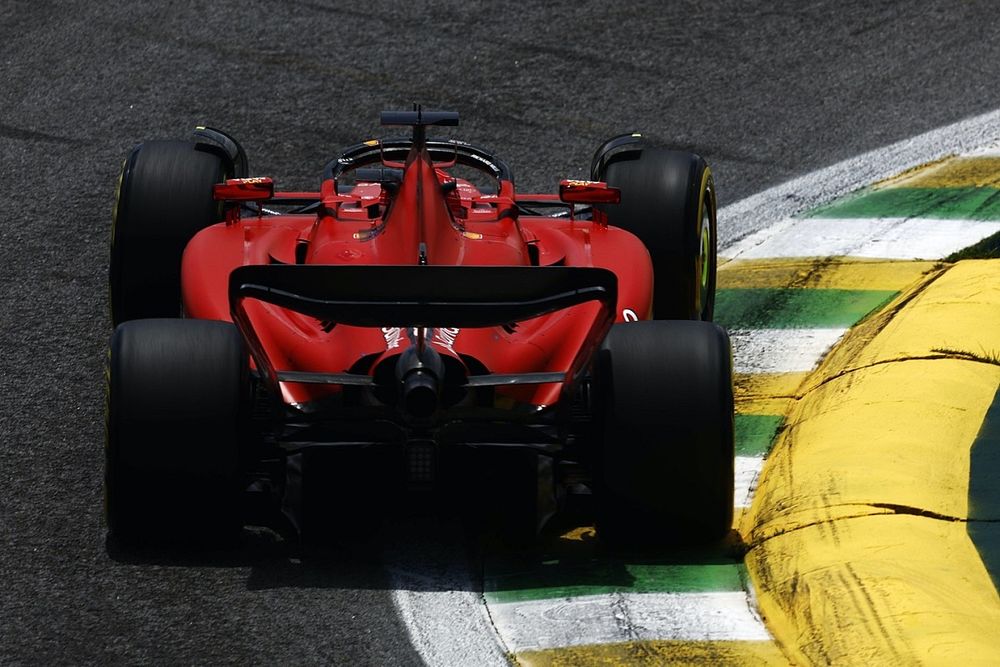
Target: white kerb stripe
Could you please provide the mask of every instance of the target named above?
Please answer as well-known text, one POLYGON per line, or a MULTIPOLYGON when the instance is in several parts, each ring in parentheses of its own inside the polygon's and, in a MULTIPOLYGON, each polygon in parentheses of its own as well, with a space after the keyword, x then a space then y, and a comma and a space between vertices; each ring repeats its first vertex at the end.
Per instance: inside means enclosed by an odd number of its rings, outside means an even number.
POLYGON ((846 332, 846 328, 804 328, 800 329, 758 329, 752 330, 736 329, 729 332, 732 343, 734 360, 734 372, 739 373, 786 373, 811 371, 825 354, 846 332))
POLYGON ((995 157, 1000 157, 1000 142, 993 142, 994 143, 974 149, 960 156, 961 157, 986 157, 990 158, 995 157))
POLYGON ((764 463, 764 457, 755 457, 735 456, 734 508, 746 508, 750 506, 764 463))
POLYGON ((907 260, 921 259, 928 260, 940 259, 1000 231, 1000 222, 899 217, 863 219, 819 218, 789 219, 751 235, 726 250, 729 258, 754 259, 809 256, 822 257, 845 256, 907 260))
POLYGON ((494 624, 504 638, 509 649, 514 652, 562 647, 656 640, 711 641, 767 641, 770 637, 760 618, 751 610, 746 591, 698 593, 618 593, 515 603, 490 604, 490 609, 494 624))

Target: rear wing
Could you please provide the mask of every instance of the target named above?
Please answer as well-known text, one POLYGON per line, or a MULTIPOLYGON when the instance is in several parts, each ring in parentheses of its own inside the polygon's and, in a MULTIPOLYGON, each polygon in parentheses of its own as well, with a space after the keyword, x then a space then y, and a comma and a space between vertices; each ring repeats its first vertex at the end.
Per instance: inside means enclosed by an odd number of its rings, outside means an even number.
POLYGON ((600 309, 565 378, 573 382, 613 324, 617 295, 617 276, 611 271, 602 268, 495 266, 393 266, 253 265, 236 268, 230 275, 229 299, 232 316, 247 342, 259 370, 274 389, 284 372, 273 367, 257 337, 243 303, 247 299, 257 299, 327 322, 363 327, 492 327, 526 320, 591 301, 599 302, 600 309))

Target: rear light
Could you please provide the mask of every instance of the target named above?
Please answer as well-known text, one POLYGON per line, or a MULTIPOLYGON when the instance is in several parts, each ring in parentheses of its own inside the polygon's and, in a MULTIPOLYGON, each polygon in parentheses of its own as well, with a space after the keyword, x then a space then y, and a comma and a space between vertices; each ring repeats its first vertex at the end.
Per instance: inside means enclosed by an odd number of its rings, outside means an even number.
POLYGON ((564 180, 560 182, 559 193, 560 200, 565 203, 596 204, 616 204, 620 202, 621 194, 619 189, 608 186, 607 182, 578 180, 564 180))
POLYGON ((224 182, 213 185, 213 196, 215 200, 236 201, 263 201, 273 198, 274 192, 274 183, 270 177, 255 177, 253 178, 244 178, 228 179, 224 182))

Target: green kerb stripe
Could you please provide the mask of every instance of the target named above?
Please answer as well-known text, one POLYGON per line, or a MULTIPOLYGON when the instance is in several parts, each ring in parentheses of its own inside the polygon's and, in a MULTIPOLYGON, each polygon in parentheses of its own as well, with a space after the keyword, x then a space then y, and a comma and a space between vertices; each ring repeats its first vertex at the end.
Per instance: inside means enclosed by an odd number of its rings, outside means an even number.
POLYGON ((729 592, 742 590, 742 564, 731 562, 720 563, 648 564, 627 564, 605 559, 594 559, 584 562, 552 561, 505 575, 487 574, 485 596, 488 603, 516 602, 624 592, 647 593, 729 592))
POLYGON ((883 290, 800 289, 740 289, 721 289, 716 294, 715 320, 727 328, 734 329, 819 328, 851 327, 869 313, 881 307, 894 297, 898 292, 883 290))
POLYGON ((736 454, 740 456, 765 456, 769 450, 779 427, 782 423, 783 417, 779 415, 749 415, 737 414, 734 421, 736 454))
POLYGON ((973 220, 1000 220, 1000 189, 988 187, 942 188, 909 188, 901 187, 860 191, 811 212, 808 217, 837 218, 883 218, 887 217, 960 219, 973 220))

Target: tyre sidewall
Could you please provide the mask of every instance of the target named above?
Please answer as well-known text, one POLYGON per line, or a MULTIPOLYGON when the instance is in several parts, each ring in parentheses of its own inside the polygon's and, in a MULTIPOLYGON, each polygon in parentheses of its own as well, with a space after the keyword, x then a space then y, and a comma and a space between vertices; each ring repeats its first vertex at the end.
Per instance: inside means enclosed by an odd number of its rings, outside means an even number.
MULTIPOLYGON (((730 344, 725 330, 711 323, 680 321, 651 321, 615 325, 599 354, 597 370, 601 441, 594 472, 600 504, 611 513, 627 513, 652 526, 633 525, 635 530, 657 531, 657 527, 674 532, 682 540, 716 538, 729 531, 732 520, 734 465, 732 372, 730 344)), ((605 524, 622 525, 616 517, 606 517, 605 524)))
POLYGON ((136 146, 125 160, 117 187, 111 236, 109 280, 111 310, 114 325, 132 319, 179 316, 180 310, 180 269, 183 250, 195 233, 221 220, 221 204, 214 200, 212 186, 228 177, 226 164, 216 153, 199 149, 194 143, 179 141, 150 141, 136 146))
POLYGON ((713 316, 717 241, 716 202, 714 180, 710 169, 701 157, 689 152, 669 150, 657 147, 645 147, 642 152, 610 163, 603 175, 608 184, 621 190, 621 204, 607 206, 608 224, 625 229, 640 238, 649 250, 654 270, 654 318, 659 319, 698 319, 710 321, 713 316), (704 211, 710 224, 709 283, 703 291, 698 263, 704 211))
POLYGON ((119 325, 112 336, 107 365, 106 461, 105 474, 106 509, 110 534, 123 539, 193 539, 233 532, 239 527, 240 425, 245 415, 248 381, 247 360, 239 334, 231 323, 190 320, 136 320, 119 325))

